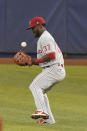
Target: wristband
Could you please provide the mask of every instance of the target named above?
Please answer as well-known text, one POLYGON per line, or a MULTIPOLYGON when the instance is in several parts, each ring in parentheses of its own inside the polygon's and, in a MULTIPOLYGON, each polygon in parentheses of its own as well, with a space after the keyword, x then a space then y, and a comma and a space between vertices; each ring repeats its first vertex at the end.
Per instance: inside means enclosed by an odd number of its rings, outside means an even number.
POLYGON ((38 58, 40 59, 35 59, 34 62, 36 64, 43 63, 43 58, 38 58))

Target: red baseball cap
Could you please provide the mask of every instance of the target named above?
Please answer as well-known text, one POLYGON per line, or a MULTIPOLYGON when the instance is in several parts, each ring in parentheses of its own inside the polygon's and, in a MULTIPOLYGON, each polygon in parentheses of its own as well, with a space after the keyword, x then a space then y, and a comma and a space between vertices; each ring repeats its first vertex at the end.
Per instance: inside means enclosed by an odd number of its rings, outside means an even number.
POLYGON ((26 30, 31 29, 31 28, 37 26, 35 25, 45 24, 45 20, 41 17, 35 17, 31 19, 29 23, 29 25, 26 30))

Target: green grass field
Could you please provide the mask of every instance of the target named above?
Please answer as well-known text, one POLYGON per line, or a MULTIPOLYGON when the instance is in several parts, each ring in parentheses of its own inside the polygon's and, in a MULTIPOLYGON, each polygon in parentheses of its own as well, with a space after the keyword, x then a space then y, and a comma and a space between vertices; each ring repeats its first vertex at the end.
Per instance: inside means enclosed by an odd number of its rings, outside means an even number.
POLYGON ((52 125, 47 124, 43 125, 37 125, 34 120, 31 119, 30 116, 36 109, 34 103, 32 95, 29 89, 28 88, 29 85, 32 81, 35 76, 40 72, 41 72, 41 68, 36 66, 28 67, 21 67, 14 65, 0 65, 0 115, 3 119, 3 131, 87 131, 87 66, 68 66, 64 67, 66 68, 67 75, 65 80, 59 84, 55 85, 53 89, 47 93, 49 98, 52 111, 56 120, 56 124, 52 125))

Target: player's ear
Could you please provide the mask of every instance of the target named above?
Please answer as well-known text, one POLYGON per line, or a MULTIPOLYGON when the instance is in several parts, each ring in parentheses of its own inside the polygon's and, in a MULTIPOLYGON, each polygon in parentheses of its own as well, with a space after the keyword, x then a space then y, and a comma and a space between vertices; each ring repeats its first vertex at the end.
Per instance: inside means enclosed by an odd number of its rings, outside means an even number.
POLYGON ((41 23, 39 26, 42 30, 43 26, 41 23))

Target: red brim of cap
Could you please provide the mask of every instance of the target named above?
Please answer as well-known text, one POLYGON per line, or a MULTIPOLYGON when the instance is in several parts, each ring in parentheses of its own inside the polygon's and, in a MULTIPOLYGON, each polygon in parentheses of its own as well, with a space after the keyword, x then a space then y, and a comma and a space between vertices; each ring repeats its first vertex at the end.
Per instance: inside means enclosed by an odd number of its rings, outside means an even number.
POLYGON ((28 30, 32 28, 32 26, 31 28, 30 26, 25 29, 28 30))

